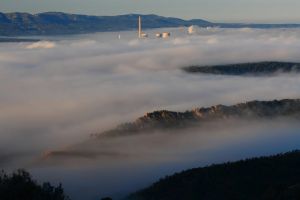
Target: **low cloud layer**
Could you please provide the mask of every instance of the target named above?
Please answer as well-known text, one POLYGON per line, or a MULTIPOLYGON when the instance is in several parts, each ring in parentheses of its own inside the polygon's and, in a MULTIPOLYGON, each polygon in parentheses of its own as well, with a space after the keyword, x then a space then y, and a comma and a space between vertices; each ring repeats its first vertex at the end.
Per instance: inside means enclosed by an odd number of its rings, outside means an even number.
POLYGON ((40 41, 38 42, 37 42, 30 44, 26 46, 26 49, 50 49, 55 47, 55 43, 47 41, 40 41))
POLYGON ((300 61, 298 55, 300 48, 300 31, 296 29, 257 30, 253 29, 219 29, 201 30, 197 35, 187 36, 179 30, 175 29, 171 31, 173 36, 169 40, 150 39, 138 41, 135 37, 135 33, 131 32, 122 33, 121 41, 117 39, 118 33, 108 33, 78 36, 67 38, 55 38, 50 42, 4 44, 0 46, 0 88, 1 92, 0 103, 1 146, 4 148, 16 143, 16 150, 25 150, 29 147, 34 147, 46 149, 79 141, 87 137, 92 132, 100 132, 123 122, 131 121, 147 112, 160 109, 184 110, 202 106, 209 106, 220 103, 231 104, 257 99, 262 100, 266 99, 297 98, 300 93, 299 84, 300 80, 298 74, 286 74, 281 76, 258 78, 192 75, 183 73, 180 67, 196 64, 214 64, 271 60, 288 61, 300 61), (34 141, 35 145, 25 142, 19 143, 24 140, 34 141), (52 45, 55 48, 38 48, 52 45), (37 48, 28 49, 29 46, 37 48))
MULTIPOLYGON (((16 166, 9 164, 14 162, 6 155, 13 155, 14 160, 22 160, 25 167, 26 161, 37 157, 49 150, 58 149, 87 139, 90 133, 100 132, 115 126, 120 123, 131 121, 147 112, 162 109, 176 110, 180 111, 197 107, 219 104, 233 104, 250 100, 267 100, 300 97, 300 74, 281 74, 270 77, 240 77, 185 74, 180 68, 185 66, 194 65, 226 64, 233 63, 263 61, 279 61, 300 62, 299 54, 300 50, 300 29, 273 29, 267 30, 245 29, 216 29, 200 29, 197 34, 188 36, 179 29, 170 29, 172 37, 166 40, 151 38, 137 41, 135 32, 122 32, 120 41, 117 36, 121 33, 104 33, 65 37, 42 38, 43 42, 31 43, 1 43, 0 48, 0 144, 1 152, 7 152, 0 156, 0 164, 10 169, 16 166)), ((156 30, 150 30, 150 35, 154 34, 156 30)))

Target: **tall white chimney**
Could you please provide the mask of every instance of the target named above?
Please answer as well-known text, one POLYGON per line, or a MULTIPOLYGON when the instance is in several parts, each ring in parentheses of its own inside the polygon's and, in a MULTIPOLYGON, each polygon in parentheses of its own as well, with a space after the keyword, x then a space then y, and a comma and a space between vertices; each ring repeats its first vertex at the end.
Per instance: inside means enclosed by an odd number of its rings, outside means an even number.
POLYGON ((142 25, 141 16, 139 16, 138 23, 138 37, 141 38, 142 38, 142 25))

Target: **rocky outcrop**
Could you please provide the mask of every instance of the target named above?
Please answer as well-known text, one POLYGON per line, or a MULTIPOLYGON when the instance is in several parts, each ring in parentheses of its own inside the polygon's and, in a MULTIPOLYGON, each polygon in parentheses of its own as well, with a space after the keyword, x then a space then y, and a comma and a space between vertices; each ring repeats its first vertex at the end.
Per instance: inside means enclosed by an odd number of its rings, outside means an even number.
POLYGON ((256 63, 249 63, 233 64, 227 65, 205 66, 192 66, 183 68, 183 70, 189 73, 202 73, 207 74, 228 75, 270 75, 278 73, 292 73, 294 72, 299 73, 300 71, 300 63, 284 62, 260 62, 256 63))
POLYGON ((232 106, 218 105, 206 108, 197 108, 190 111, 180 112, 174 112, 165 110, 148 113, 134 121, 134 122, 122 124, 111 130, 98 134, 92 135, 97 137, 108 136, 115 136, 135 134, 141 132, 151 132, 157 129, 167 129, 182 128, 201 125, 203 123, 215 120, 230 119, 248 119, 267 118, 265 119, 280 117, 300 117, 300 99, 283 99, 285 100, 263 101, 254 101, 233 105, 232 106))

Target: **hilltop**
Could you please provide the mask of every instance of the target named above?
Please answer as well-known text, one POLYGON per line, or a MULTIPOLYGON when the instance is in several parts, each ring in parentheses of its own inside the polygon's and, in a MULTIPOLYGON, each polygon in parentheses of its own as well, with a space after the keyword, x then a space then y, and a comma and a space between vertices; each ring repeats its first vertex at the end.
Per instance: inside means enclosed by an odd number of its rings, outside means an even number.
POLYGON ((284 62, 260 62, 256 63, 247 63, 233 64, 225 65, 203 66, 192 66, 183 68, 183 70, 189 73, 200 73, 207 74, 228 75, 270 75, 278 73, 295 73, 293 72, 299 73, 300 71, 300 63, 284 62))
POLYGON ((160 130, 184 128, 196 126, 200 126, 204 123, 213 121, 231 119, 270 119, 278 117, 287 117, 300 118, 300 99, 283 99, 285 100, 261 101, 251 101, 230 106, 222 105, 218 105, 206 108, 196 108, 192 110, 183 112, 177 112, 164 110, 148 113, 132 122, 122 124, 113 129, 97 134, 93 134, 93 137, 108 137, 129 135, 141 133, 151 133, 158 129, 160 130))

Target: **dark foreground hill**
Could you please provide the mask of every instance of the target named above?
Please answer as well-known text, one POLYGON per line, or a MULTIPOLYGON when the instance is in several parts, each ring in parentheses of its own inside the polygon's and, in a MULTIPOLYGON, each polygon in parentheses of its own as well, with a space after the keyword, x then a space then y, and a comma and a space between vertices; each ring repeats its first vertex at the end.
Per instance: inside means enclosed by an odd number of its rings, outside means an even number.
POLYGON ((296 200, 300 200, 300 151, 295 151, 289 153, 268 157, 264 157, 245 160, 237 162, 208 166, 210 167, 197 168, 181 172, 164 178, 147 188, 130 195, 126 200, 222 200, 296 200))
POLYGON ((57 186, 53 186, 49 183, 44 183, 40 185, 32 179, 29 173, 21 170, 11 174, 7 174, 1 170, 0 175, 0 199, 3 200, 70 200, 64 193, 64 191, 61 185, 57 186))
POLYGON ((300 71, 300 63, 284 62, 260 62, 256 63, 249 63, 233 64, 227 65, 205 66, 192 66, 183 68, 183 70, 189 73, 202 73, 207 74, 228 75, 273 75, 277 73, 299 73, 300 71))
POLYGON ((152 112, 147 114, 133 122, 122 124, 111 130, 97 134, 93 134, 93 136, 102 137, 121 136, 142 133, 148 133, 157 130, 185 128, 196 126, 200 126, 204 123, 220 120, 233 119, 259 119, 271 119, 281 117, 290 117, 299 119, 300 115, 300 99, 283 99, 285 100, 263 101, 254 101, 232 105, 233 106, 218 105, 206 108, 197 108, 189 111, 181 112, 166 111, 166 110, 152 112))

